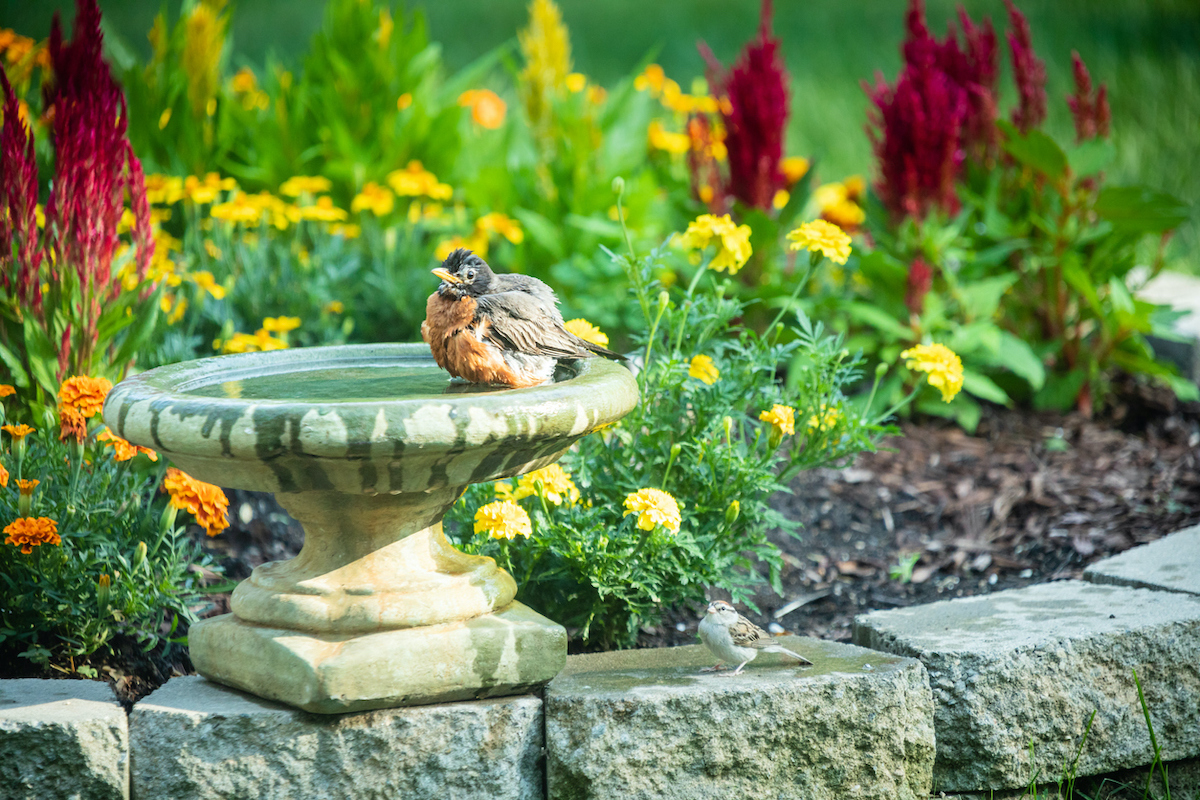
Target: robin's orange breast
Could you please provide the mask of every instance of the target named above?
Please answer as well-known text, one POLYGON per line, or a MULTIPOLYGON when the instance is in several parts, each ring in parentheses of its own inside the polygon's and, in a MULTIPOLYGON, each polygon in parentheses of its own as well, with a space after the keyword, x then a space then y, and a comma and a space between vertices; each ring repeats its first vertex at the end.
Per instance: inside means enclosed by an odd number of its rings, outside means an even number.
POLYGON ((533 385, 515 372, 506 362, 499 347, 486 340, 487 319, 475 320, 477 304, 469 295, 460 299, 434 292, 427 301, 427 314, 421 328, 422 335, 438 365, 452 375, 476 383, 503 385, 513 387, 533 385))

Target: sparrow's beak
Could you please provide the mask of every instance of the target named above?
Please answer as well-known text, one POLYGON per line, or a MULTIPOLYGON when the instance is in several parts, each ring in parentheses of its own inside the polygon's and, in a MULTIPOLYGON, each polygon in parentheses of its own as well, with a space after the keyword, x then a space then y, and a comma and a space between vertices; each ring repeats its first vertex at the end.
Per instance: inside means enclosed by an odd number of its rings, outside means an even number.
POLYGON ((462 279, 442 267, 438 267, 431 270, 432 274, 444 281, 453 284, 460 284, 464 282, 462 279))

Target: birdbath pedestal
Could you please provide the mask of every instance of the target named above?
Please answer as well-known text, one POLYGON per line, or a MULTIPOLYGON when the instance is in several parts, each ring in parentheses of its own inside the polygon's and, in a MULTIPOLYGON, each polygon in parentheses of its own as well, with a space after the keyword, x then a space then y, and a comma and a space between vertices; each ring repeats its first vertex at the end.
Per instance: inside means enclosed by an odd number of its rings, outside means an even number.
POLYGON ((229 488, 274 492, 279 503, 304 526, 305 544, 296 559, 262 564, 232 593, 232 613, 198 622, 189 629, 189 646, 194 667, 206 678, 314 712, 334 713, 522 693, 553 678, 566 662, 565 629, 514 600, 516 582, 490 558, 463 554, 446 541, 440 520, 469 484, 514 476, 554 463, 575 440, 629 412, 637 402, 636 382, 623 366, 598 358, 563 363, 555 383, 527 389, 505 390, 454 383, 436 365, 425 345, 350 345, 222 356, 153 369, 120 383, 110 393, 104 409, 104 422, 120 437, 157 450, 194 478, 229 488))

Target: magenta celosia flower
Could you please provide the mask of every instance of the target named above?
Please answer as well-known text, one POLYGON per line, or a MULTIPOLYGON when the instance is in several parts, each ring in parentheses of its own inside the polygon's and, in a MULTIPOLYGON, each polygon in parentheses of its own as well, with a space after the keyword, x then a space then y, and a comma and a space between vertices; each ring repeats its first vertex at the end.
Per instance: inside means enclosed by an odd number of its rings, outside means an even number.
POLYGON ((1108 103, 1106 86, 1102 83, 1093 98, 1091 77, 1078 52, 1072 51, 1073 69, 1076 91, 1074 95, 1070 95, 1066 98, 1074 120, 1077 142, 1097 137, 1108 137, 1111 112, 1108 103))
POLYGON ((990 19, 985 18, 982 25, 975 25, 960 5, 958 13, 966 49, 961 54, 956 45, 952 50, 955 55, 952 67, 946 62, 954 42, 953 27, 949 32, 943 50, 943 68, 968 92, 968 109, 963 135, 965 145, 973 155, 982 159, 991 158, 999 144, 995 123, 997 111, 998 51, 996 35, 990 19))
POLYGON ((1014 80, 1017 86, 1019 97, 1018 106, 1013 110, 1011 120, 1021 133, 1026 133, 1039 125, 1046 117, 1045 63, 1037 57, 1032 48, 1030 27, 1026 18, 1015 6, 1011 0, 1005 0, 1010 19, 1011 27, 1007 34, 1012 58, 1014 80))
POLYGON ((918 256, 911 264, 907 278, 906 291, 904 302, 910 313, 918 315, 922 313, 925 297, 932 287, 933 273, 932 269, 924 259, 918 256))
POLYGON ((103 57, 100 12, 95 0, 77 0, 77 13, 72 41, 64 44, 59 16, 54 17, 49 42, 54 81, 43 90, 47 114, 52 114, 55 151, 55 179, 46 210, 48 245, 55 263, 77 271, 82 301, 78 317, 80 325, 73 338, 82 351, 80 358, 86 361, 97 342, 97 325, 103 304, 120 293, 120 280, 115 280, 111 267, 118 243, 117 229, 128 190, 135 218, 134 230, 139 278, 144 275, 154 249, 141 166, 126 138, 128 115, 123 95, 103 57))
POLYGON ((18 307, 40 313, 42 301, 38 272, 42 258, 38 243, 38 232, 35 212, 38 196, 37 170, 32 133, 20 118, 18 101, 4 71, 0 68, 0 81, 4 94, 4 124, 0 136, 0 277, 6 290, 11 291, 18 301, 18 307), (13 260, 13 242, 17 245, 16 261, 13 260))
POLYGON ((759 35, 745 46, 732 70, 726 71, 702 41, 698 47, 708 63, 708 75, 715 94, 728 98, 721 110, 725 125, 729 170, 729 192, 745 203, 769 211, 777 191, 787 185, 780 167, 788 111, 787 76, 778 53, 778 40, 772 36, 772 0, 762 0, 759 35))

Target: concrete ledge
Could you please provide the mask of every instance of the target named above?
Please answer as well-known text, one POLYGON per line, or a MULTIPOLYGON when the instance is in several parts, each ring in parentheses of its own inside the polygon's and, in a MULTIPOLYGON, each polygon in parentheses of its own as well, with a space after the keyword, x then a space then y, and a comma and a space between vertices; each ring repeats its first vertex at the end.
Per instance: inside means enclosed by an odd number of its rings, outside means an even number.
POLYGON ((1130 669, 1138 669, 1157 736, 1167 761, 1200 756, 1200 599, 1181 594, 1069 581, 858 616, 853 637, 858 644, 920 659, 927 667, 936 704, 937 759, 933 778, 936 790, 969 791, 1025 787, 1037 770, 1044 777, 1056 776, 1073 757, 1091 712, 1098 712, 1075 774, 1094 775, 1149 764, 1153 755, 1130 669))
POLYGON ((1167 536, 1155 542, 1137 547, 1115 556, 1093 563, 1084 571, 1084 579, 1093 582, 1188 593, 1200 596, 1200 525, 1167 536))
POLYGON ((784 656, 763 654, 736 677, 697 672, 716 661, 701 645, 569 657, 565 670, 546 687, 547 791, 554 800, 593 798, 737 798, 801 800, 832 800, 836 798, 914 799, 929 794, 934 752, 932 699, 923 667, 912 659, 891 657, 835 642, 789 637, 781 641, 816 664, 803 669, 784 656))
POLYGON ((194 676, 174 679, 135 706, 130 716, 133 796, 198 800, 252 797, 261 800, 305 798, 462 798, 534 800, 543 796, 542 770, 539 761, 543 742, 541 700, 528 696, 356 713, 333 716, 310 713, 263 700, 194 676))
POLYGON ((27 800, 104 800, 129 798, 129 737, 126 714, 106 684, 93 681, 19 679, 0 681, 0 797, 27 800))

